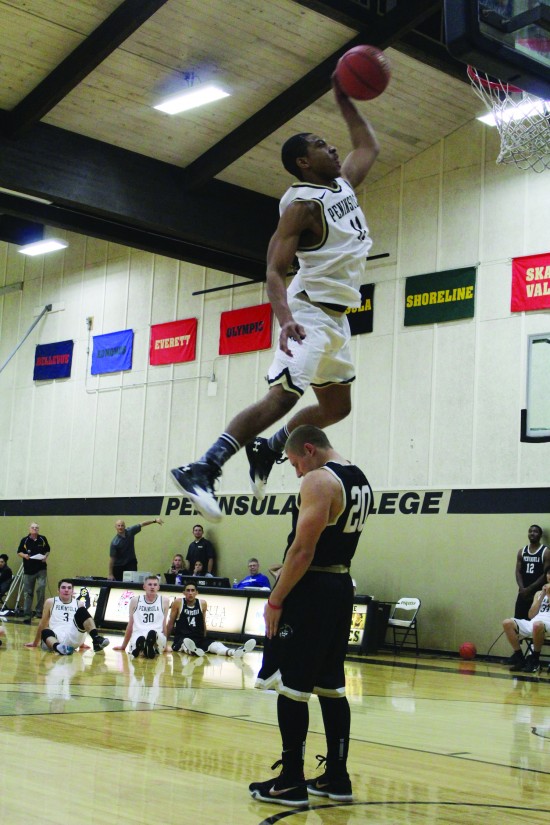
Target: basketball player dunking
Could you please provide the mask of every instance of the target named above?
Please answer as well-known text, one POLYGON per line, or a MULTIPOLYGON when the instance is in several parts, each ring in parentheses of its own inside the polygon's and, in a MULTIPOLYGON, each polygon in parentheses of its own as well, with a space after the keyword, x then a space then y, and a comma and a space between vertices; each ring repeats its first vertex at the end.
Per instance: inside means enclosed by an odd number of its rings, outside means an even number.
POLYGON ((336 148, 321 137, 310 133, 295 134, 282 147, 282 161, 287 171, 299 179, 281 199, 279 223, 268 248, 266 280, 268 295, 280 325, 279 349, 268 372, 269 391, 263 398, 237 415, 199 461, 171 470, 175 483, 207 519, 218 521, 222 515, 212 490, 225 462, 246 444, 251 486, 256 497, 263 498, 266 482, 274 463, 280 459, 289 433, 303 423, 323 428, 339 421, 349 414, 351 407, 351 382, 356 378, 349 347, 350 335, 346 307, 359 307, 361 303, 360 286, 364 283, 366 258, 372 244, 365 219, 354 191, 363 181, 378 155, 379 147, 373 130, 333 78, 335 99, 347 127, 353 148, 341 165, 336 148), (268 440, 255 436, 287 414, 311 384, 317 402, 302 409, 268 440), (287 290, 286 279, 296 255, 301 266, 287 290))

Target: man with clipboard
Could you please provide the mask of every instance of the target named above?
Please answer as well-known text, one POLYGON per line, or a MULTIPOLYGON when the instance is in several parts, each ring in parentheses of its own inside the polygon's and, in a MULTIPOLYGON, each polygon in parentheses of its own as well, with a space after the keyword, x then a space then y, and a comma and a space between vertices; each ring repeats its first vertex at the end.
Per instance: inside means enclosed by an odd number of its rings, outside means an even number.
POLYGON ((39 525, 33 521, 30 526, 28 535, 21 539, 17 553, 23 562, 24 617, 24 624, 31 624, 33 594, 36 586, 36 603, 35 616, 40 619, 42 615, 47 577, 47 561, 50 551, 50 547, 46 537, 39 534, 39 525))

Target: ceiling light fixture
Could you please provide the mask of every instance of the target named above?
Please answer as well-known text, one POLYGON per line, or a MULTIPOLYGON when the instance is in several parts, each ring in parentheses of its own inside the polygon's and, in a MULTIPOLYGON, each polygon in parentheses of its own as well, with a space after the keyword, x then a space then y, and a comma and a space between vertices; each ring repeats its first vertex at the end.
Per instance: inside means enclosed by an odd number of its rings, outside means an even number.
POLYGON ((178 95, 169 98, 154 107, 156 109, 169 114, 175 114, 192 109, 213 101, 229 96, 228 93, 213 85, 209 85, 200 88, 196 88, 178 95))
POLYGON ((54 203, 52 201, 39 197, 31 195, 14 190, 8 188, 0 187, 0 193, 18 197, 44 204, 48 205, 52 205, 54 203))
POLYGON ((68 243, 61 240, 50 238, 49 238, 29 244, 21 247, 18 251, 23 254, 31 256, 35 256, 47 253, 68 247, 68 243))

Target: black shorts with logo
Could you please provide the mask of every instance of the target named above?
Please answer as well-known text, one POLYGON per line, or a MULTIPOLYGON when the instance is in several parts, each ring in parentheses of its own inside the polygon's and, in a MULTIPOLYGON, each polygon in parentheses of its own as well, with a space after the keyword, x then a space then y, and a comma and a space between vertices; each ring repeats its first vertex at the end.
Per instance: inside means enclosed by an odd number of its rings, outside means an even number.
POLYGON ((336 698, 345 696, 345 681, 344 664, 349 637, 353 607, 353 585, 349 573, 307 572, 285 600, 276 637, 266 641, 262 665, 256 684, 259 689, 273 689, 289 698, 307 702, 311 693, 336 698))

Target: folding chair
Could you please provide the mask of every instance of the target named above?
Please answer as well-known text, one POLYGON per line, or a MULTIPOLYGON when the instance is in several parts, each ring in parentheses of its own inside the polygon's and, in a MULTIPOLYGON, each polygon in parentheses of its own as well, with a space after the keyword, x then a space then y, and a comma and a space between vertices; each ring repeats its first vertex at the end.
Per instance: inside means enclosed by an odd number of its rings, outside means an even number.
POLYGON ((388 626, 393 630, 393 644, 395 652, 399 652, 407 645, 414 646, 417 656, 419 651, 418 644, 417 621, 417 615, 421 605, 420 599, 413 597, 401 597, 392 609, 388 622, 388 626))

